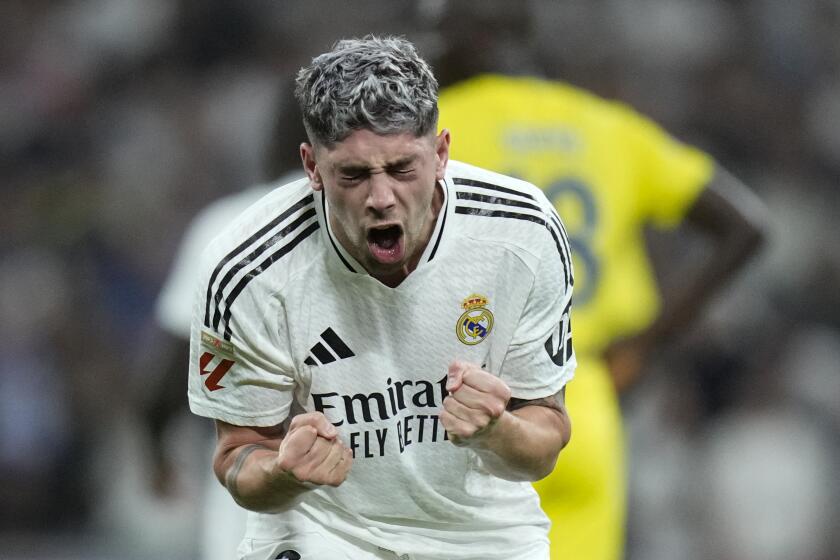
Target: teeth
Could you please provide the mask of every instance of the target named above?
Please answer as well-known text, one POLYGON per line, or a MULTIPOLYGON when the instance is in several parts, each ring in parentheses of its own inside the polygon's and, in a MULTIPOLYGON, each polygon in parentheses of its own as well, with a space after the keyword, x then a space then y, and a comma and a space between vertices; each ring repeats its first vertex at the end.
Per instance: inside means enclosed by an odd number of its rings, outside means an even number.
POLYGON ((369 230, 369 234, 375 234, 385 232, 392 232, 396 235, 400 235, 403 231, 397 226, 380 226, 378 227, 373 227, 369 230))

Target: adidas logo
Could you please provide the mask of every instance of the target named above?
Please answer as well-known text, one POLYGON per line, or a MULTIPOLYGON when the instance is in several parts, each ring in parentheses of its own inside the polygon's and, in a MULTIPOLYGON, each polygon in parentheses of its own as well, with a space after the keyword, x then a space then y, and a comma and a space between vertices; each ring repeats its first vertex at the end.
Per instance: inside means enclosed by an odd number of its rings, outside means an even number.
POLYGON ((328 364, 337 360, 346 359, 355 356, 351 349, 345 343, 331 328, 327 328, 320 336, 321 340, 311 347, 309 356, 305 359, 304 363, 311 366, 316 366, 328 364))

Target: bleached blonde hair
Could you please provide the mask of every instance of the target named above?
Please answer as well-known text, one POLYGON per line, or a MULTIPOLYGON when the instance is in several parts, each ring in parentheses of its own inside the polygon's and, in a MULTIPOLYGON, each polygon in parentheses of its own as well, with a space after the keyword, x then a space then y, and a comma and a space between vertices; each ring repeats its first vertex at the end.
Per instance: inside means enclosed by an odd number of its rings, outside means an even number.
POLYGON ((411 132, 416 136, 423 136, 436 127, 438 115, 437 99, 438 83, 429 66, 418 54, 413 44, 404 38, 391 36, 383 37, 369 35, 359 39, 339 40, 330 51, 314 58, 309 66, 302 68, 297 74, 295 94, 302 112, 305 127, 311 143, 331 146, 347 137, 352 131, 365 128, 380 134, 411 132))

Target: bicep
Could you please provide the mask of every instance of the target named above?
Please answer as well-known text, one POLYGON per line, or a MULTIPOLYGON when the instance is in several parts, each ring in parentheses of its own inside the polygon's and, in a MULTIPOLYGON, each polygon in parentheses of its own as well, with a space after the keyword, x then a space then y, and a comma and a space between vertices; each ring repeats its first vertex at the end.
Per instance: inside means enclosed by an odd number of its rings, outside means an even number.
POLYGON ((529 399, 511 398, 508 403, 507 410, 513 412, 527 406, 539 406, 563 412, 565 412, 565 386, 553 395, 541 398, 529 399))
POLYGON ((521 419, 549 429, 558 431, 562 435, 563 445, 567 442, 571 434, 571 422, 565 406, 565 386, 553 395, 534 399, 528 399, 510 398, 507 410, 521 419))
POLYGON ((686 216, 688 221, 695 226, 712 234, 724 237, 735 231, 744 236, 762 236, 766 228, 766 209, 760 199, 745 185, 721 166, 716 166, 712 178, 698 197, 686 216))

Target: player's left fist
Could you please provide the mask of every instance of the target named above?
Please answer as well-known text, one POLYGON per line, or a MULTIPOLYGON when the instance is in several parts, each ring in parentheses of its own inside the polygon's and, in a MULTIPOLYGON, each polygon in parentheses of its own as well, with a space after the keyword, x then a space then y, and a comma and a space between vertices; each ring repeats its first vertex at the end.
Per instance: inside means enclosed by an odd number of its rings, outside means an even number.
POLYGON ((509 387, 498 377, 481 369, 477 366, 466 362, 455 361, 449 366, 446 389, 450 394, 443 400, 443 410, 440 415, 440 420, 454 445, 465 446, 480 445, 482 439, 492 432, 493 427, 505 412, 511 396, 509 387))

